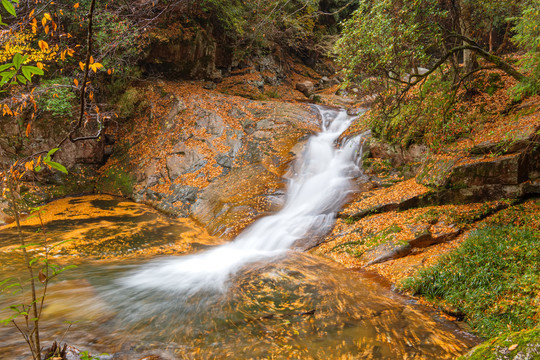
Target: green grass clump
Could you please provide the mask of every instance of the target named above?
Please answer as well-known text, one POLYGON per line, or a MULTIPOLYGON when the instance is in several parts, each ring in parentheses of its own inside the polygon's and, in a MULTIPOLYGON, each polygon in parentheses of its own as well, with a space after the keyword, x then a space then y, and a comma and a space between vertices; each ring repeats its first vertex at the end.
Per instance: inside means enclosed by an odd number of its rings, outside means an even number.
POLYGON ((505 333, 496 338, 486 342, 474 348, 467 354, 456 360, 486 360, 509 359, 540 359, 540 328, 539 328, 510 333, 505 333))
POLYGON ((400 286, 437 304, 453 308, 458 313, 463 314, 465 319, 478 334, 485 337, 493 337, 505 331, 515 331, 540 325, 540 301, 538 297, 540 290, 540 230, 516 226, 489 225, 472 232, 459 249, 443 257, 435 266, 421 270, 416 276, 405 279, 400 286))

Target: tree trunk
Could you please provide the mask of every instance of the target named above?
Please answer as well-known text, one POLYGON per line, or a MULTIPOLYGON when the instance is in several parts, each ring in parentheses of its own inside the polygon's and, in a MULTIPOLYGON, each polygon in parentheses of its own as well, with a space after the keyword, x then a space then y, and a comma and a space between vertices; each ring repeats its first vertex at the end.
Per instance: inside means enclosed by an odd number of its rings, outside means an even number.
MULTIPOLYGON (((471 31, 471 20, 470 5, 464 4, 463 1, 460 1, 460 34, 470 39, 471 31)), ((476 58, 475 53, 469 49, 465 49, 463 52, 463 66, 466 73, 470 72, 474 70, 478 65, 476 58)), ((464 47, 469 44, 464 41, 463 42, 464 47)))

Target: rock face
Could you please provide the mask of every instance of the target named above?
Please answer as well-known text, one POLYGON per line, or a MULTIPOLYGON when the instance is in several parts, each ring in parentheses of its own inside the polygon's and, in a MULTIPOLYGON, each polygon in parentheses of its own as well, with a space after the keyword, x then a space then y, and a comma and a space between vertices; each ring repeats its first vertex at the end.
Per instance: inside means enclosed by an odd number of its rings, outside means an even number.
POLYGON ((177 23, 177 30, 171 32, 165 37, 161 34, 154 36, 150 36, 149 50, 143 64, 148 70, 160 72, 175 76, 193 78, 203 78, 215 80, 219 80, 222 76, 221 71, 216 67, 227 67, 229 60, 229 56, 220 52, 211 26, 204 28, 199 25, 194 24, 184 27, 183 24, 177 23))
MULTIPOLYGON (((22 194, 26 199, 36 203, 46 202, 54 198, 73 194, 88 193, 93 191, 94 185, 93 179, 99 167, 104 163, 111 146, 112 139, 104 136, 99 140, 89 140, 74 142, 66 141, 54 155, 53 160, 63 165, 68 171, 68 175, 43 167, 39 173, 28 174, 21 179, 23 182, 28 181, 23 187, 22 194)), ((0 175, 4 168, 8 168, 13 164, 14 158, 20 159, 40 152, 42 157, 52 149, 57 147, 60 142, 67 134, 69 129, 68 120, 64 118, 54 117, 47 113, 42 113, 40 117, 31 122, 31 130, 27 137, 25 133, 26 127, 30 120, 25 111, 21 115, 0 117, 0 175)), ((8 208, 7 203, 0 202, 0 225, 14 220, 2 210, 8 208)), ((85 136, 94 135, 99 131, 89 123, 87 128, 81 129, 77 136, 85 136)), ((28 211, 23 205, 22 212, 28 211)))
MULTIPOLYGON (((47 151, 55 147, 66 135, 69 128, 64 125, 65 119, 53 118, 44 115, 39 121, 35 121, 30 132, 28 140, 21 138, 20 134, 25 132, 19 122, 21 122, 26 128, 25 119, 19 119, 11 117, 2 117, 0 120, 0 164, 10 164, 9 153, 17 153, 18 155, 31 154, 41 151, 47 151)), ((55 155, 54 160, 60 163, 69 169, 79 165, 99 166, 103 163, 105 154, 105 141, 89 140, 74 143, 67 141, 55 155)), ((89 135, 97 133, 97 129, 85 129, 85 135, 89 135)))
MULTIPOLYGON (((185 83, 163 83, 158 87, 147 89, 147 97, 152 104, 151 114, 145 114, 136 119, 136 132, 127 126, 120 138, 125 140, 118 147, 124 151, 114 154, 101 172, 105 174, 118 173, 121 168, 125 177, 133 179, 129 196, 176 216, 192 216, 215 234, 234 234, 246 226, 256 217, 274 207, 284 185, 281 178, 293 158, 302 148, 297 145, 318 129, 318 111, 309 105, 274 102, 252 101, 237 97, 219 94, 185 83)), ((115 192, 114 187, 101 189, 107 192, 115 192)))

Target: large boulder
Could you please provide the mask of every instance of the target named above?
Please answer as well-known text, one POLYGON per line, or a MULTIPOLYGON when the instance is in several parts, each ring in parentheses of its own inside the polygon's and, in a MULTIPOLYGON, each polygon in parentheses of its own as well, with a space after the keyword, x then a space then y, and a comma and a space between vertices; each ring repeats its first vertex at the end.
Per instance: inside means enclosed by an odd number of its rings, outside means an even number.
POLYGON ((309 81, 305 80, 307 81, 300 82, 296 84, 296 90, 300 91, 301 92, 307 97, 308 97, 314 92, 315 84, 314 86, 313 82, 309 81))

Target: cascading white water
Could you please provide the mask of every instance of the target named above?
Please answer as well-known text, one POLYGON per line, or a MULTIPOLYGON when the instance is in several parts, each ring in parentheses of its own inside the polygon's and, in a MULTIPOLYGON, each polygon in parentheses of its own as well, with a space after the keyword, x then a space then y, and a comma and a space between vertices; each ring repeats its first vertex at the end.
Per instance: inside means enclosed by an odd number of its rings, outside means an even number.
POLYGON ((144 269, 130 274, 119 281, 121 285, 132 288, 174 291, 189 294, 205 289, 213 289, 224 290, 228 278, 245 264, 281 254, 291 247, 295 242, 307 235, 311 236, 322 233, 334 223, 336 213, 344 203, 345 198, 351 189, 350 177, 358 170, 357 161, 361 156, 360 136, 349 140, 340 147, 336 147, 336 140, 348 127, 353 119, 343 111, 319 108, 322 117, 321 132, 310 138, 301 157, 296 160, 288 175, 289 181, 286 200, 282 209, 275 214, 259 219, 243 232, 233 241, 204 252, 186 256, 163 259, 145 265, 144 269))

